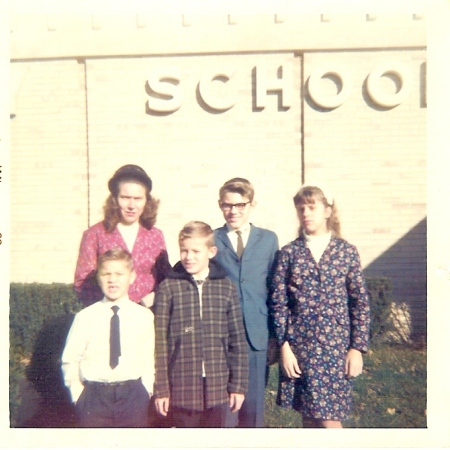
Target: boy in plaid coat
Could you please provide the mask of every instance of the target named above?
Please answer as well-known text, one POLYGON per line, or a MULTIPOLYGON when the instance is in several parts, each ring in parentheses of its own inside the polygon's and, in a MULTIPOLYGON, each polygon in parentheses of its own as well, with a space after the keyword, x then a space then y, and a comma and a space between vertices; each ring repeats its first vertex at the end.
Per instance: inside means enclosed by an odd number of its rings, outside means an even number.
POLYGON ((219 264, 211 260, 216 254, 213 231, 208 225, 202 222, 189 222, 179 234, 180 260, 160 286, 155 298, 156 364, 155 402, 157 411, 164 416, 170 415, 172 427, 224 427, 227 408, 234 412, 238 411, 242 405, 248 382, 248 360, 243 320, 236 289, 219 264))

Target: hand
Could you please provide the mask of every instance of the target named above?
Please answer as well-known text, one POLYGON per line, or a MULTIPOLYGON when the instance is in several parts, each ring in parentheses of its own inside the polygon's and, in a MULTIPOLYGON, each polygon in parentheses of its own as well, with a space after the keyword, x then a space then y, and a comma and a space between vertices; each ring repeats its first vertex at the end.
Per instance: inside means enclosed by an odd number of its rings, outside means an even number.
POLYGON ((152 292, 143 297, 141 300, 142 304, 147 308, 150 308, 154 303, 155 294, 156 293, 152 292))
POLYGON ((363 360, 362 355, 360 351, 353 348, 350 348, 347 354, 345 364, 345 373, 347 378, 351 378, 359 376, 362 372, 363 366, 363 360))
POLYGON ((299 378, 301 375, 301 371, 299 367, 297 359, 292 351, 288 342, 285 342, 281 348, 281 361, 280 361, 282 369, 286 376, 290 378, 299 378))
POLYGON ((164 397, 166 398, 157 398, 155 399, 155 403, 156 409, 158 413, 164 416, 167 416, 169 409, 169 405, 170 401, 169 397, 164 397))
POLYGON ((229 396, 229 406, 232 413, 237 412, 241 407, 243 403, 245 397, 244 394, 234 393, 230 393, 229 396))

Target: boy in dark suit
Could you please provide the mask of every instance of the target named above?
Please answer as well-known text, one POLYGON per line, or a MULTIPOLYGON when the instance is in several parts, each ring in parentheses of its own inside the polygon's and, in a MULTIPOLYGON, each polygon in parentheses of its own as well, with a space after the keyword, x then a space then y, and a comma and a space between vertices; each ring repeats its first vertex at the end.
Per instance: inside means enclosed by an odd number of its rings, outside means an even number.
POLYGON ((250 223, 250 213, 255 206, 253 185, 247 180, 242 178, 233 178, 225 183, 221 188, 219 194, 219 206, 226 221, 224 226, 215 230, 215 244, 219 250, 215 258, 226 271, 229 277, 237 287, 242 310, 246 334, 249 359, 249 388, 243 405, 239 412, 234 414, 228 414, 226 427, 264 427, 264 400, 266 380, 268 336, 268 279, 278 247, 278 239, 274 232, 256 227, 250 223))
POLYGON ((248 375, 248 363, 242 315, 235 286, 226 277, 225 271, 214 261, 210 261, 216 254, 213 231, 210 226, 202 222, 189 222, 179 234, 180 260, 159 287, 155 299, 156 347, 156 366, 155 401, 157 411, 164 416, 168 415, 172 425, 176 427, 224 427, 227 410, 235 412, 240 409, 247 389, 248 375))

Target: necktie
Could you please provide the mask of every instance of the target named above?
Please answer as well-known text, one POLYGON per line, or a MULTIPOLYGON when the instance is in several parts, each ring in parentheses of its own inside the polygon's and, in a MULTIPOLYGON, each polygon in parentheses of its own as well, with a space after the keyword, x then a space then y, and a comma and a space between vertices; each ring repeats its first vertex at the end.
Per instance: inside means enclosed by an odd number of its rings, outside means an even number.
POLYGON ((110 327, 110 366, 113 370, 118 364, 119 360, 119 356, 121 356, 120 339, 120 320, 117 314, 118 309, 119 311, 119 306, 112 306, 112 311, 113 309, 114 314, 111 318, 110 327))
POLYGON ((240 258, 244 250, 244 248, 242 236, 242 232, 240 231, 236 231, 237 237, 238 235, 237 244, 237 254, 239 258, 240 258))

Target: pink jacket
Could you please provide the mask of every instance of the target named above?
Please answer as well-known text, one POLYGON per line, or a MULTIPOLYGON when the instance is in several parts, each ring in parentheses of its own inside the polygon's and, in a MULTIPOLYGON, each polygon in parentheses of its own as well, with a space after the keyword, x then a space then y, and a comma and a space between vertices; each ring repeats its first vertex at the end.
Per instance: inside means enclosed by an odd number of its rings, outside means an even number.
MULTIPOLYGON (((162 231, 154 227, 149 230, 140 226, 134 247, 131 252, 137 277, 134 283, 130 286, 129 297, 132 301, 139 303, 144 296, 155 290, 158 284, 165 278, 171 267, 169 263, 164 239, 162 231)), ((82 237, 75 274, 74 287, 79 298, 86 306, 104 297, 96 281, 97 257, 106 251, 116 247, 120 247, 129 251, 122 236, 116 227, 110 234, 106 232, 102 222, 94 225, 84 232, 82 237)))

